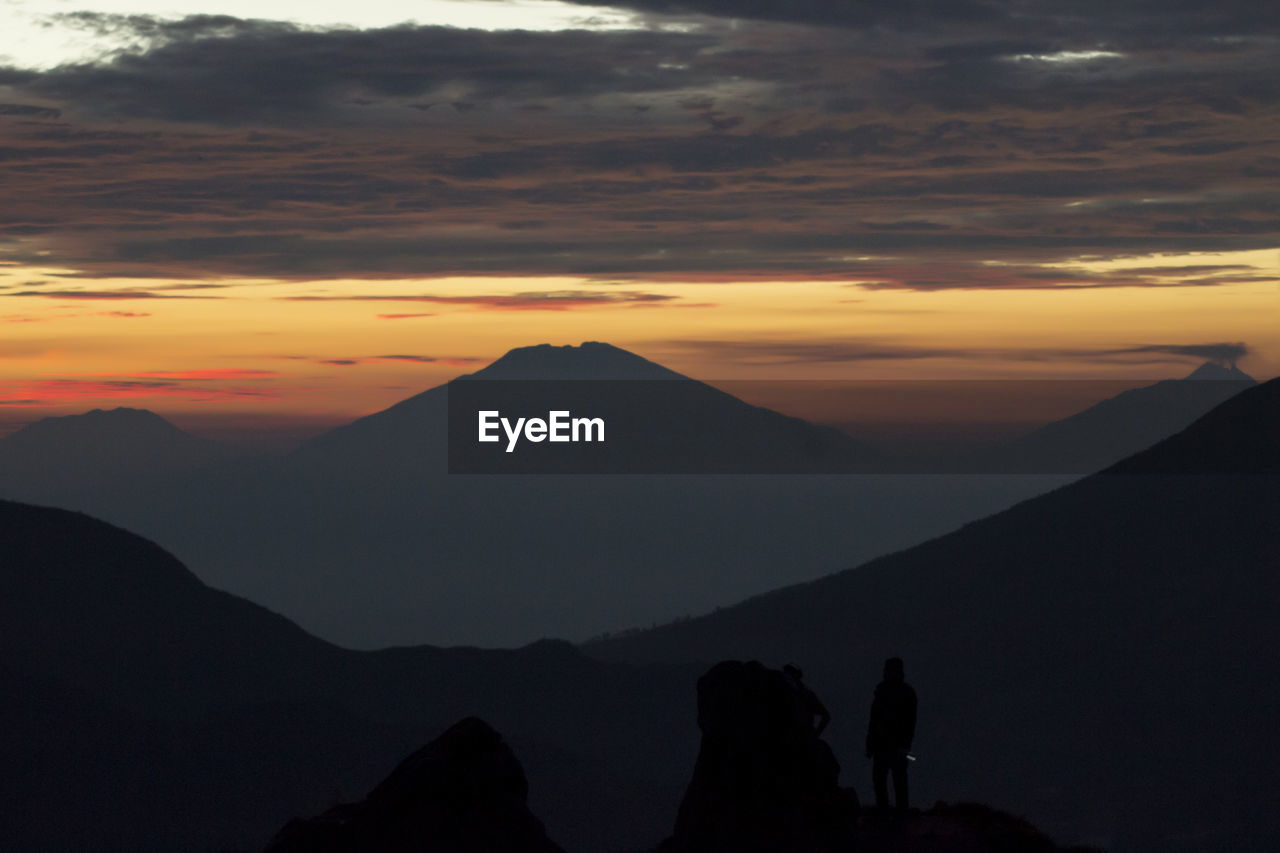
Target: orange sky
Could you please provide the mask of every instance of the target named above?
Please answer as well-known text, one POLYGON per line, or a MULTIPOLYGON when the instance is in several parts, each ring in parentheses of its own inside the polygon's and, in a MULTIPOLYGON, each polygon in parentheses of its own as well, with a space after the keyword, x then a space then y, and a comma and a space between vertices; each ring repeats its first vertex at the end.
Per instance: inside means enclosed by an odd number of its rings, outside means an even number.
MULTIPOLYGON (((1156 342, 1250 342, 1241 366, 1262 379, 1280 372, 1277 252, 1254 251, 1209 255, 1148 257, 1071 265, 1072 274, 1109 275, 1135 268, 1158 281, 1160 266, 1174 271, 1165 284, 1184 280, 1182 269, 1198 266, 1248 266, 1254 280, 1232 285, 1013 290, 959 289, 925 291, 867 288, 834 281, 607 284, 571 277, 299 282, 227 279, 217 289, 179 289, 182 283, 107 279, 76 287, 84 298, 31 295, 4 298, 0 395, 7 423, 118 405, 145 407, 194 424, 213 415, 335 423, 374 411, 488 362, 515 345, 606 340, 701 379, 1161 378, 1184 374, 1201 359, 1193 355, 1115 352, 1156 342)), ((8 265, 0 276, 22 281, 51 272, 8 265)))

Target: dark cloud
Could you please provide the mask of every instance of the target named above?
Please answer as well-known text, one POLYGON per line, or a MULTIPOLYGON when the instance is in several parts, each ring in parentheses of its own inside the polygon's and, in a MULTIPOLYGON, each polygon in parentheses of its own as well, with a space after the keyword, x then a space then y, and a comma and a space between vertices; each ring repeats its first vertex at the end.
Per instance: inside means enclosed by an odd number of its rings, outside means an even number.
MULTIPOLYGON (((580 172, 625 170, 648 166, 661 166, 678 173, 697 172, 727 172, 770 167, 802 160, 841 158, 889 153, 900 134, 887 124, 873 123, 842 130, 829 128, 788 135, 758 134, 728 135, 703 134, 672 137, 620 139, 570 145, 530 146, 458 159, 440 165, 439 172, 450 177, 491 179, 541 172, 553 167, 580 172)), ((677 179, 667 185, 674 189, 713 190, 718 184, 712 180, 692 181, 677 179)))
POLYGON ((55 108, 45 107, 37 105, 4 103, 0 103, 0 116, 22 116, 40 118, 50 118, 55 119, 61 117, 61 111, 55 108))
POLYGON ((427 363, 436 363, 439 359, 429 356, 405 354, 394 354, 392 355, 386 355, 374 356, 373 358, 381 360, 404 361, 427 363))
MULTIPOLYGON (((582 232, 543 239, 515 240, 508 237, 441 239, 356 233, 335 238, 294 234, 249 234, 234 236, 122 241, 100 247, 94 261, 124 270, 195 271, 211 276, 266 276, 298 280, 338 277, 372 279, 490 275, 573 275, 643 280, 825 279, 862 282, 866 288, 946 289, 951 288, 1073 288, 1130 286, 1217 285, 1246 281, 1244 271, 1211 276, 1186 275, 1172 280, 1153 274, 1096 273, 1013 264, 1001 267, 954 260, 872 262, 858 258, 884 253, 1006 256, 1125 254, 1137 242, 1133 236, 1092 227, 1076 233, 1040 234, 1034 221, 1021 224, 1018 233, 911 228, 869 229, 859 232, 824 232, 801 225, 762 233, 745 224, 727 220, 714 230, 689 227, 681 232, 614 231, 597 223, 584 223, 582 232)), ((565 306, 618 303, 625 300, 618 292, 565 291, 552 298, 541 292, 467 297, 383 295, 292 297, 300 301, 338 299, 457 303, 565 306)), ((1206 231, 1197 234, 1140 238, 1145 251, 1213 251, 1252 247, 1235 233, 1206 231)), ((188 293, 123 290, 119 291, 27 290, 14 294, 87 299, 172 298, 219 298, 188 293)), ((669 299, 637 291, 626 296, 631 303, 653 304, 669 299)))
MULTIPOLYGON (((635 1, 656 26, 668 15, 690 15, 687 31, 500 33, 406 26, 360 31, 200 16, 178 20, 81 14, 62 18, 94 32, 124 35, 141 46, 93 63, 42 70, 0 69, 14 103, 0 109, 0 242, 0 260, 60 268, 70 276, 199 279, 240 276, 298 279, 567 274, 635 280, 830 279, 909 289, 1220 285, 1248 281, 1250 269, 1181 274, 1048 272, 1033 265, 1075 257, 1268 248, 1280 243, 1280 55, 1273 49, 1277 13, 1260 4, 1141 3, 994 3, 635 1), (928 261, 869 264, 857 258, 885 254, 928 261), (994 257, 1012 264, 1003 270, 979 265, 994 257)), ((125 298, 157 298, 175 293, 141 287, 125 298)))
POLYGON ((675 296, 634 291, 612 291, 604 292, 573 290, 556 291, 535 291, 506 294, 442 295, 422 294, 400 295, 372 294, 368 295, 312 296, 308 295, 279 297, 287 301, 354 301, 421 302, 465 306, 493 310, 567 310, 578 308, 624 305, 630 307, 657 306, 679 298, 675 296))
POLYGON ((76 290, 28 290, 7 294, 11 296, 36 296, 59 299, 82 300, 113 300, 154 299, 180 299, 213 298, 218 297, 208 297, 186 296, 134 290, 112 290, 98 291, 76 290))
POLYGON ((0 80, 45 98, 74 103, 80 114, 238 125, 258 121, 272 123, 344 117, 353 124, 369 118, 359 114, 384 104, 423 107, 416 99, 449 98, 448 92, 465 91, 468 99, 451 98, 454 108, 464 113, 486 100, 517 96, 521 98, 657 92, 681 89, 700 78, 686 69, 689 60, 713 42, 704 34, 632 31, 610 33, 459 30, 447 27, 402 26, 373 30, 304 28, 293 24, 196 15, 175 21, 147 17, 80 13, 61 17, 100 34, 125 32, 145 40, 145 49, 121 52, 101 63, 62 66, 43 73, 0 71, 0 80))
POLYGON ((45 406, 112 399, 136 399, 154 397, 178 398, 190 402, 210 402, 231 400, 273 398, 281 396, 285 389, 278 388, 207 385, 198 386, 178 381, 145 381, 126 379, 58 379, 0 383, 0 405, 45 406))
MULTIPOLYGON (((1066 4, 1049 0, 1023 0, 1009 3, 996 0, 952 0, 943 3, 924 0, 848 0, 836 3, 822 0, 597 0, 569 0, 581 5, 620 7, 661 15, 701 15, 860 28, 876 28, 931 32, 943 27, 981 27, 998 32, 1076 32, 1086 27, 1102 39, 1132 33, 1154 41, 1174 35, 1248 34, 1280 26, 1280 15, 1272 5, 1243 0, 1220 2, 1213 0, 1131 0, 1121 3, 1100 0, 1075 0, 1066 4)), ((1004 45, 1027 42, 1009 37, 992 42, 1004 45)))
POLYGON ((1157 354, 1208 360, 1216 363, 1234 367, 1237 361, 1250 353, 1250 349, 1244 342, 1179 345, 1162 344, 1146 345, 1113 350, 1109 352, 1119 355, 1138 354, 1136 355, 1157 354))
POLYGON ((664 342, 667 346, 711 356, 718 362, 742 362, 756 364, 810 364, 875 361, 913 360, 956 357, 973 357, 973 350, 938 347, 916 347, 884 343, 871 340, 816 341, 680 340, 664 342))
POLYGON ((872 339, 850 339, 819 341, 676 340, 656 342, 660 346, 707 355, 720 362, 731 361, 762 365, 815 364, 956 358, 1019 362, 1037 362, 1079 360, 1105 362, 1136 363, 1187 359, 1206 360, 1232 365, 1251 351, 1242 343, 1178 344, 1153 344, 1122 348, 1018 348, 924 347, 872 339))
POLYGON ((910 29, 990 20, 1001 15, 998 4, 979 0, 949 0, 943 3, 920 0, 844 0, 834 3, 829 0, 674 0, 570 0, 581 5, 617 7, 664 15, 706 15, 724 18, 749 18, 758 20, 866 28, 882 26, 910 29))

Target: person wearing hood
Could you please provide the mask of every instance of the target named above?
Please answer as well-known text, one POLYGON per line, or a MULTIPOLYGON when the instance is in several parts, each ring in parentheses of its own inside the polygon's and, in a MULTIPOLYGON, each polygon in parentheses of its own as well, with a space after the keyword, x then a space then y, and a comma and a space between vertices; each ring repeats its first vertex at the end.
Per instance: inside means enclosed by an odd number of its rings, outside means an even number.
POLYGON ((872 773, 877 809, 888 810, 887 776, 892 772, 894 784, 894 799, 897 810, 905 812, 909 806, 907 769, 908 757, 915 731, 917 710, 917 697, 915 691, 904 679, 904 666, 901 658, 893 657, 885 661, 882 681, 875 689, 866 738, 866 756, 872 760, 872 773))

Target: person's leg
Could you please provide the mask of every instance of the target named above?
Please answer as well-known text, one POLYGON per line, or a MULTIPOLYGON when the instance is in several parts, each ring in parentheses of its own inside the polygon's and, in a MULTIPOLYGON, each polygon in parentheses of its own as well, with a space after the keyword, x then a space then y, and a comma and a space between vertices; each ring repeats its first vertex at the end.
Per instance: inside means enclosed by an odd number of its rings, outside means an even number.
POLYGON ((909 807, 908 784, 908 769, 909 763, 905 756, 895 756, 893 764, 894 790, 896 808, 900 811, 906 811, 909 807))
POLYGON ((890 768, 890 761, 888 756, 878 753, 873 756, 872 763, 872 772, 876 806, 880 810, 887 810, 889 805, 887 783, 887 779, 890 768))

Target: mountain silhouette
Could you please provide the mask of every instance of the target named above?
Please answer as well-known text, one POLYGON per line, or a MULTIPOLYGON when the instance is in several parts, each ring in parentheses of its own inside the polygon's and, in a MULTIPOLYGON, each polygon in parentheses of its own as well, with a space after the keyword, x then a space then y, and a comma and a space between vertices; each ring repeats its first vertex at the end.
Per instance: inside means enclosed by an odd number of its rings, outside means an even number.
MULTIPOLYGON (((423 643, 516 646, 550 635, 579 640, 630 625, 651 625, 706 611, 912 545, 1066 482, 1073 475, 1006 476, 985 463, 964 476, 927 469, 919 476, 722 475, 706 473, 641 474, 652 459, 697 470, 809 470, 808 465, 880 463, 871 450, 836 431, 761 409, 615 346, 590 342, 579 345, 517 347, 484 369, 323 434, 287 456, 196 465, 199 454, 174 453, 174 464, 147 462, 168 443, 189 445, 176 429, 148 413, 111 412, 52 422, 84 426, 128 417, 139 422, 117 432, 146 437, 137 455, 103 449, 77 456, 68 442, 47 442, 47 450, 9 454, 33 462, 21 471, 0 463, 0 496, 81 510, 141 533, 177 554, 201 579, 279 611, 325 639, 362 648, 423 643), (448 399, 452 387, 524 385, 616 386, 622 410, 653 419, 655 440, 621 461, 627 476, 552 476, 514 471, 482 476, 448 475, 448 399)), ((1231 388, 1234 382, 1195 384, 1231 388)))
POLYGON ((1056 478, 844 476, 682 473, 582 476, 512 474, 448 475, 448 397, 457 385, 539 387, 529 376, 563 388, 617 386, 615 402, 651 401, 657 441, 637 449, 633 462, 649 453, 723 471, 742 467, 800 471, 815 461, 862 459, 866 448, 838 432, 754 406, 614 346, 590 344, 518 348, 468 377, 421 393, 318 437, 286 457, 244 459, 163 477, 115 476, 54 490, 0 477, 0 495, 84 511, 144 535, 176 554, 200 579, 269 607, 328 640, 362 648, 423 643, 519 646, 550 635, 576 641, 626 625, 653 624, 712 608, 914 544, 1061 482, 1056 478))
POLYGON ((703 617, 590 645, 588 651, 605 659, 633 661, 714 661, 731 655, 801 661, 835 718, 829 734, 838 756, 858 756, 871 690, 884 657, 900 654, 921 697, 916 746, 924 798, 965 787, 966 795, 1012 807, 1061 839, 1095 839, 1104 847, 1127 850, 1269 850, 1280 844, 1280 820, 1269 804, 1280 750, 1276 724, 1280 686, 1272 676, 1280 667, 1280 524, 1280 379, 1235 395, 1180 433, 1095 475, 915 547, 817 581, 769 593, 703 617))
POLYGON ((578 346, 538 345, 513 349, 486 367, 310 440, 293 455, 297 461, 331 470, 360 471, 385 476, 388 470, 443 473, 450 441, 474 445, 475 418, 469 409, 455 430, 448 417, 451 391, 456 406, 476 395, 497 394, 487 405, 499 408, 501 400, 516 409, 544 415, 550 407, 601 417, 611 427, 609 440, 588 448, 526 445, 525 454, 505 454, 497 446, 497 459, 509 464, 493 473, 628 473, 648 475, 722 473, 845 473, 874 469, 879 462, 875 451, 838 430, 760 408, 613 345, 586 341, 578 346), (575 467, 573 452, 608 453, 603 467, 575 467), (520 467, 529 453, 550 450, 542 465, 520 467))
POLYGON ((678 767, 697 747, 692 733, 670 730, 670 722, 697 670, 688 666, 640 668, 594 662, 566 643, 547 641, 509 652, 425 647, 358 652, 332 646, 266 609, 203 584, 169 553, 140 537, 79 513, 0 501, 0 756, 0 785, 7 807, 0 815, 0 848, 9 851, 260 849, 288 815, 316 814, 334 802, 335 792, 367 791, 398 759, 463 716, 483 714, 520 746, 535 795, 533 806, 557 839, 576 852, 633 848, 655 843, 667 828, 679 791, 678 767))
POLYGON ((206 465, 226 457, 229 451, 215 442, 188 434, 159 415, 147 410, 119 407, 111 410, 95 409, 83 414, 44 418, 26 425, 0 440, 0 470, 59 472, 148 473, 153 471, 206 465))
POLYGON ((1256 380, 1233 364, 1227 367, 1211 361, 1205 361, 1184 379, 1195 380, 1236 381, 1245 383, 1249 385, 1257 384, 1256 380))
MULTIPOLYGON (((0 503, 0 790, 10 805, 0 818, 0 846, 10 850, 169 850, 258 848, 289 815, 319 814, 350 792, 368 791, 402 757, 467 715, 488 719, 520 753, 529 782, 530 810, 546 822, 549 836, 573 851, 646 849, 667 833, 699 743, 687 716, 691 688, 705 662, 729 657, 800 661, 835 717, 826 735, 849 783, 866 791, 859 759, 869 696, 885 654, 901 653, 921 698, 913 792, 922 803, 940 796, 990 802, 1027 816, 1062 840, 1092 839, 1116 850, 1271 850, 1280 835, 1268 798, 1280 745, 1276 740, 1277 552, 1279 383, 1272 381, 1234 397, 1178 435, 1099 474, 909 550, 811 584, 785 589, 700 619, 587 648, 596 660, 559 641, 507 651, 421 647, 356 653, 316 639, 275 613, 204 585, 161 547, 77 512, 0 503)), ((963 811, 936 814, 940 821, 960 821, 963 811)))
POLYGON ((968 463, 978 469, 1014 473, 1040 472, 1085 474, 1097 471, 1180 431, 1197 418, 1241 391, 1258 383, 1235 366, 1228 368, 1207 361, 1183 379, 1164 380, 1148 386, 1127 390, 1066 418, 1049 423, 982 455, 968 463))
POLYGON ((148 410, 121 407, 109 410, 95 409, 83 414, 46 418, 30 423, 0 440, 0 497, 95 511, 118 504, 123 495, 126 503, 138 503, 138 514, 153 514, 163 509, 155 500, 161 490, 181 491, 187 479, 237 456, 235 449, 185 432, 164 418, 148 410))

